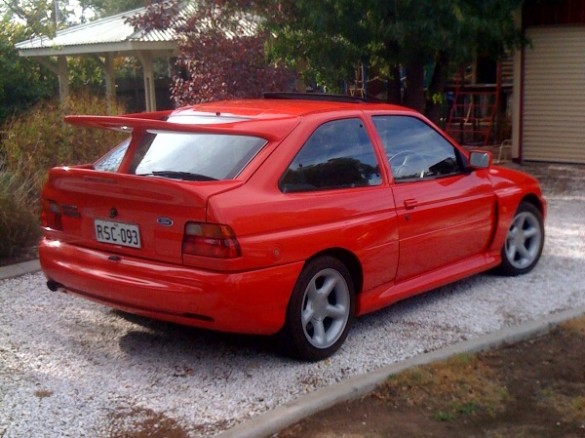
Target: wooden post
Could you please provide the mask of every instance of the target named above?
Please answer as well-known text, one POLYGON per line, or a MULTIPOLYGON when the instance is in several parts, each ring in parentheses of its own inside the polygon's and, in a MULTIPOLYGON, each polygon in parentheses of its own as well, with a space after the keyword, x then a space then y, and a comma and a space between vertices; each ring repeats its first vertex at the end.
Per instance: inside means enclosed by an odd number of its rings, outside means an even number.
POLYGON ((143 69, 143 75, 145 94, 145 106, 147 112, 156 111, 156 98, 155 83, 153 67, 153 61, 151 53, 146 51, 142 51, 138 53, 138 57, 142 65, 143 69))
POLYGON ((113 54, 109 53, 105 55, 104 71, 105 75, 106 93, 107 105, 108 113, 112 114, 114 110, 116 101, 116 87, 115 83, 114 62, 114 58, 113 54))

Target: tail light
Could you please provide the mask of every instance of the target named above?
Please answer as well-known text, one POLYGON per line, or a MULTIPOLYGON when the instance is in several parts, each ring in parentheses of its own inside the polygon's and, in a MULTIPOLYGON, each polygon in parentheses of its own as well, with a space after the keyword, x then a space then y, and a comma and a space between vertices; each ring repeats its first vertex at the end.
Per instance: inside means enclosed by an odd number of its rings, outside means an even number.
POLYGON ((232 229, 226 225, 201 223, 190 222, 186 224, 182 247, 183 254, 219 258, 232 258, 239 257, 241 253, 239 244, 232 229))
POLYGON ((55 201, 43 199, 42 204, 42 209, 40 218, 42 226, 56 230, 61 231, 63 230, 62 221, 62 214, 61 210, 59 206, 55 201))

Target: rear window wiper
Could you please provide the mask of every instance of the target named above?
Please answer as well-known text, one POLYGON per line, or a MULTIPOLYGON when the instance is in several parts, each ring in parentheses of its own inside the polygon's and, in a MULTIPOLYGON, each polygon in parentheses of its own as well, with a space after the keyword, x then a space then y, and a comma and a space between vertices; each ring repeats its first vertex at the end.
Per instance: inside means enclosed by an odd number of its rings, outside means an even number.
POLYGON ((157 176, 178 179, 186 180, 191 181, 217 181, 217 179, 215 178, 200 174, 188 172, 180 171, 164 170, 159 171, 153 171, 148 173, 138 174, 136 176, 157 176))

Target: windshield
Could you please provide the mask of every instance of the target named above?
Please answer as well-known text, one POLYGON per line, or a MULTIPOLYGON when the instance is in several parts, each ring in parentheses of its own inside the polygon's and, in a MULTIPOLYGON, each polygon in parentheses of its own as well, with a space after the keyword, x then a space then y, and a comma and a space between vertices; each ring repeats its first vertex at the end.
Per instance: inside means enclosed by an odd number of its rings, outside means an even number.
POLYGON ((201 181, 233 179, 238 175, 256 154, 266 143, 265 139, 251 136, 157 131, 148 131, 143 137, 133 158, 129 172, 137 175, 162 177, 201 181))

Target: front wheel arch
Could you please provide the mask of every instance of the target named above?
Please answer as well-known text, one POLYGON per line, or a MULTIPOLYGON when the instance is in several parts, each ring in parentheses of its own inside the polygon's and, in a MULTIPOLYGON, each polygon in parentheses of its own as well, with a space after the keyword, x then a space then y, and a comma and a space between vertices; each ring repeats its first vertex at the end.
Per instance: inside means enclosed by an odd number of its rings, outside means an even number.
POLYGON ((540 213, 543 218, 545 214, 544 207, 541 201, 537 196, 533 194, 528 194, 530 195, 525 196, 520 203, 520 204, 525 203, 531 204, 532 205, 539 210, 540 213))

